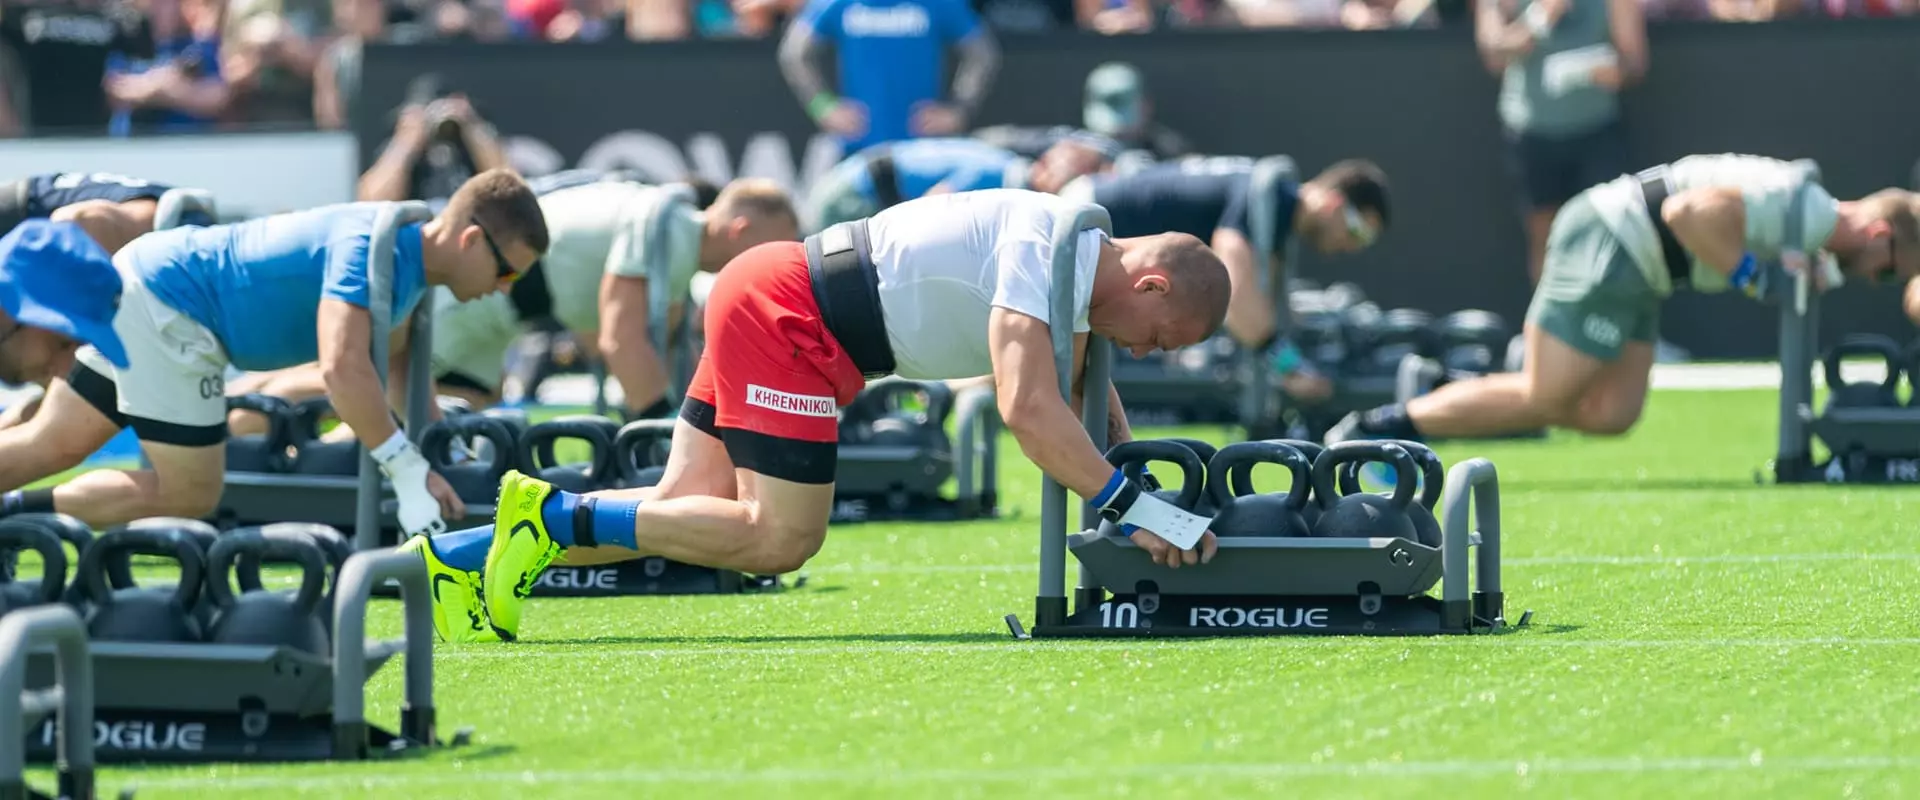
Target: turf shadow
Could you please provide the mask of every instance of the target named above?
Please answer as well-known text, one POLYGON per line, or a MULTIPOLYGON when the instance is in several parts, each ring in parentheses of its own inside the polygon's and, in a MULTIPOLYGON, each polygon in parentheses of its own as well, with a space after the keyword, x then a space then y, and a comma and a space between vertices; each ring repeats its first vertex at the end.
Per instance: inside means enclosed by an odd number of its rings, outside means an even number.
POLYGON ((1005 641, 1010 638, 1004 633, 890 633, 886 634, 865 634, 758 636, 603 636, 586 638, 525 640, 515 643, 517 647, 599 645, 783 645, 837 643, 881 644, 967 644, 1005 641))

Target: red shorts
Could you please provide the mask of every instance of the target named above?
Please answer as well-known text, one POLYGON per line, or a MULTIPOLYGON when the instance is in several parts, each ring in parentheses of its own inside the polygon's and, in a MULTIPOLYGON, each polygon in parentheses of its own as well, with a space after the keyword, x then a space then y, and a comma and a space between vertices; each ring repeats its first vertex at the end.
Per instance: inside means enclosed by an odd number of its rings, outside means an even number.
POLYGON ((705 349, 688 391, 681 416, 724 441, 735 466, 770 476, 805 483, 832 483, 838 443, 838 408, 851 402, 865 386, 864 376, 826 328, 812 290, 812 279, 802 242, 778 242, 756 246, 733 259, 718 275, 705 307, 705 349))

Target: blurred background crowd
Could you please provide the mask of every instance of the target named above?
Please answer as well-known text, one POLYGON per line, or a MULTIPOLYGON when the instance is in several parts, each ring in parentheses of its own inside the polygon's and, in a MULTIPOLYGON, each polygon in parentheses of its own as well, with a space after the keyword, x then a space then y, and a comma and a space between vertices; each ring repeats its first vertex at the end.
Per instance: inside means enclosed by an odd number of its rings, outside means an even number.
MULTIPOLYGON (((821 0, 24 0, 7 0, 0 13, 0 136, 209 131, 241 127, 342 128, 356 83, 360 47, 369 42, 412 43, 440 41, 543 42, 653 41, 698 38, 774 38, 821 0)), ((1473 24, 1464 0, 951 0, 968 6, 954 13, 976 20, 1001 37, 1079 28, 1105 35, 1130 35, 1165 29, 1269 27, 1369 29, 1473 24)), ((1646 18, 1756 22, 1792 17, 1903 16, 1920 12, 1920 0, 1642 0, 1646 18)))

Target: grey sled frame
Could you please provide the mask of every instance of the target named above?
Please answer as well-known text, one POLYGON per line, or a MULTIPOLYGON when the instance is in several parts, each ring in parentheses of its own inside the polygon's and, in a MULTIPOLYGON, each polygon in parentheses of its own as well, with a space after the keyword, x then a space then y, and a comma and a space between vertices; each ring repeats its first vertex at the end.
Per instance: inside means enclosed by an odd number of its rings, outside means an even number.
MULTIPOLYGON (((1471 459, 1451 467, 1439 512, 1446 536, 1439 551, 1399 539, 1222 539, 1220 549, 1260 556, 1252 569, 1159 571, 1153 576, 1179 596, 1174 604, 1210 594, 1279 595, 1312 593, 1337 596, 1340 581, 1275 593, 1270 585, 1285 566, 1287 574, 1340 569, 1346 597, 1357 601, 1357 611, 1337 612, 1340 620, 1317 631, 1203 629, 1177 626, 1113 628, 1075 624, 1107 591, 1089 565, 1092 559, 1118 555, 1123 569, 1137 569, 1140 553, 1130 543, 1106 541, 1099 535, 1100 519, 1089 504, 1081 503, 1081 534, 1068 536, 1069 493, 1055 478, 1043 475, 1038 585, 1033 635, 1207 635, 1306 632, 1385 634, 1471 633, 1504 628, 1504 597, 1500 576, 1499 498, 1495 465, 1484 459, 1471 459), (1406 568, 1424 563, 1425 583, 1411 583, 1402 597, 1353 594, 1351 587, 1381 580, 1370 572, 1380 560, 1406 568), (1070 614, 1066 586, 1066 560, 1070 544, 1078 552, 1088 544, 1075 597, 1078 607, 1070 614), (1438 602, 1423 595, 1437 579, 1443 585, 1438 602), (1469 566, 1469 547, 1482 549, 1477 565, 1469 566), (1481 531, 1469 528, 1469 504, 1481 531)), ((1076 243, 1079 232, 1090 228, 1111 229, 1106 210, 1091 205, 1058 222, 1054 230, 1050 319, 1075 319, 1076 243)), ((1105 451, 1112 349, 1097 337, 1089 344, 1083 380, 1082 421, 1095 448, 1105 451)), ((1061 325, 1050 330, 1062 396, 1072 402, 1073 326, 1061 325)), ((1007 619, 1016 637, 1025 637, 1015 616, 1007 619)), ((1139 613, 1154 613, 1143 601, 1139 613)))

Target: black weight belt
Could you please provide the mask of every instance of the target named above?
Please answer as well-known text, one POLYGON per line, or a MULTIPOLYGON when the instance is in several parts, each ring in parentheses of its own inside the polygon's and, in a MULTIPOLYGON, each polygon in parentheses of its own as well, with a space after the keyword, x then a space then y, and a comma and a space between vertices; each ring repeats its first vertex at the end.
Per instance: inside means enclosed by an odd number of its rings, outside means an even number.
POLYGON ((896 166, 890 152, 883 152, 867 158, 866 171, 873 185, 874 197, 878 205, 876 210, 884 210, 903 202, 904 198, 899 184, 896 166))
POLYGON ((878 292, 877 270, 872 261, 867 219, 834 225, 806 239, 804 245, 811 276, 813 294, 826 328, 866 378, 873 379, 893 374, 895 366, 878 292))
POLYGON ((513 283, 509 292, 509 299, 521 323, 539 322, 550 317, 553 311, 553 300, 544 276, 543 261, 536 261, 523 276, 513 283))
POLYGON ((1638 177, 1650 220, 1658 236, 1673 290, 1685 289, 1690 286, 1690 257, 1663 217, 1661 210, 1663 202, 1671 195, 1667 171, 1662 167, 1641 173, 1638 177))

